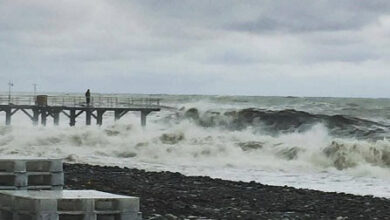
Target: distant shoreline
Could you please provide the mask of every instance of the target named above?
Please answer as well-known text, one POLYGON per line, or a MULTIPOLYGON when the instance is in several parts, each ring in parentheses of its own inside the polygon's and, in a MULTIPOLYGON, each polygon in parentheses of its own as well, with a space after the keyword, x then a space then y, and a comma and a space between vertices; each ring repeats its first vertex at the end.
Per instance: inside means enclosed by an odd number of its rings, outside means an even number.
POLYGON ((296 189, 291 187, 271 186, 253 182, 237 182, 205 177, 189 177, 178 173, 166 172, 148 172, 143 170, 103 166, 96 166, 84 164, 64 164, 66 189, 94 189, 108 192, 141 197, 141 210, 144 219, 258 219, 376 219, 390 219, 389 211, 390 205, 389 199, 330 192, 302 189, 296 189))

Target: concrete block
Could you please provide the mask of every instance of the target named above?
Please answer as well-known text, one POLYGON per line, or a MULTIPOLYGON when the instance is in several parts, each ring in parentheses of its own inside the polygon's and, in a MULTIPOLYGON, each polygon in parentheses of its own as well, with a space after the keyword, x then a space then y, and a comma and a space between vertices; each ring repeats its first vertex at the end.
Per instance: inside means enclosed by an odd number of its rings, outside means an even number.
POLYGON ((10 210, 12 209, 13 201, 13 196, 11 196, 7 194, 1 194, 0 192, 0 210, 10 210))
POLYGON ((27 182, 28 178, 26 173, 9 173, 1 172, 0 175, 0 186, 14 186, 18 187, 27 186, 27 182))
POLYGON ((95 214, 93 213, 87 213, 82 214, 58 214, 58 219, 61 220, 96 220, 97 218, 95 214))
POLYGON ((59 220, 58 215, 55 213, 43 213, 37 214, 19 213, 13 213, 13 218, 8 220, 59 220))
POLYGON ((45 199, 33 198, 21 197, 15 196, 13 199, 13 210, 17 210, 17 212, 37 213, 48 212, 56 212, 57 210, 57 200, 55 199, 45 199))
POLYGON ((125 212, 131 212, 138 211, 139 209, 139 201, 135 200, 124 199, 116 198, 118 199, 112 198, 110 199, 96 199, 95 202, 95 210, 98 211, 105 211, 109 210, 125 212))
POLYGON ((21 160, 14 160, 0 159, 0 172, 25 172, 26 170, 25 166, 25 162, 21 160))
POLYGON ((28 187, 36 187, 37 189, 42 188, 46 186, 64 186, 64 176, 63 172, 50 173, 50 172, 39 173, 39 172, 30 173, 28 172, 8 173, 0 172, 0 189, 4 189, 12 187, 21 187, 19 188, 28 187))
POLYGON ((14 219, 13 215, 14 216, 13 212, 8 210, 0 210, 0 220, 12 220, 14 219))
MULTIPOLYGON (((17 214, 19 218, 23 217, 23 220, 32 219, 62 220, 69 219, 75 220, 79 219, 86 220, 136 220, 140 219, 139 206, 139 198, 135 197, 118 195, 91 190, 73 190, 51 191, 19 191, 5 190, 0 192, 0 210, 2 210, 4 216, 8 215, 7 212, 11 211, 17 214)), ((15 220, 16 217, 14 217, 8 220, 15 220)))
POLYGON ((35 160, 27 160, 26 163, 26 171, 29 172, 62 172, 63 170, 63 163, 62 159, 47 159, 45 160, 37 159, 35 160))
POLYGON ((27 173, 28 179, 27 183, 29 187, 30 186, 40 186, 51 185, 53 186, 64 185, 64 176, 63 172, 49 173, 41 173, 36 172, 32 173, 27 173))
POLYGON ((61 159, 52 159, 30 158, 0 158, 0 172, 62 172, 63 170, 63 160, 61 159))
POLYGON ((57 205, 57 211, 64 213, 81 212, 93 212, 94 210, 94 200, 92 199, 59 199, 57 205))

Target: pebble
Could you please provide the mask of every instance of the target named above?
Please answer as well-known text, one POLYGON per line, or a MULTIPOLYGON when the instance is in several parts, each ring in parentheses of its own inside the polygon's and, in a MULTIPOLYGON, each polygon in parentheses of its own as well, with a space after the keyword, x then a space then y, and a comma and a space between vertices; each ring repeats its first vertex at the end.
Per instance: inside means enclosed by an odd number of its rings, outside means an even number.
POLYGON ((338 220, 361 219, 388 219, 388 208, 390 204, 390 199, 358 196, 342 193, 333 193, 302 189, 297 189, 290 187, 269 186, 254 182, 247 183, 230 181, 205 177, 188 177, 178 173, 164 172, 148 172, 141 170, 127 168, 94 166, 85 164, 64 164, 66 189, 94 189, 114 193, 140 197, 140 208, 144 219, 166 219, 170 220, 183 219, 293 219, 334 219, 338 220))

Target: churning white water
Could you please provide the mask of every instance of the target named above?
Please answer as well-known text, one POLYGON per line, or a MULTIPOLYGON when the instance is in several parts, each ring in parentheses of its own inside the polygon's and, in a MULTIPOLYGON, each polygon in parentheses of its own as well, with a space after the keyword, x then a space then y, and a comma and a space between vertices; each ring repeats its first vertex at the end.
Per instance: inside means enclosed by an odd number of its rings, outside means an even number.
POLYGON ((106 114, 103 126, 83 126, 83 117, 79 118, 76 127, 69 127, 67 118, 62 114, 60 126, 56 127, 52 125, 33 127, 30 120, 22 113, 16 114, 10 127, 0 126, 0 153, 2 157, 10 155, 21 156, 63 157, 70 162, 76 162, 133 167, 154 171, 166 170, 179 172, 189 175, 204 175, 230 180, 253 181, 275 185, 285 185, 329 191, 334 191, 390 197, 390 143, 387 139, 388 129, 387 123, 390 112, 388 100, 374 100, 313 98, 243 97, 181 96, 161 96, 163 104, 176 107, 176 110, 165 110, 149 115, 146 128, 141 128, 139 114, 129 113, 115 124, 112 115, 106 114), (327 117, 332 115, 343 115, 349 117, 327 117), (306 112, 301 113, 285 109, 293 109, 306 112), (248 108, 256 108, 249 111, 244 110, 248 108))

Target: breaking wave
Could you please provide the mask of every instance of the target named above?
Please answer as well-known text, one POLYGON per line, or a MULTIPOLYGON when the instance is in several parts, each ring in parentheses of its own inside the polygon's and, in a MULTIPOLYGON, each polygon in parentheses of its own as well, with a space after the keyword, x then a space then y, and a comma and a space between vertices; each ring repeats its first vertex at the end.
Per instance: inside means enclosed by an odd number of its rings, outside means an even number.
POLYGON ((265 132, 271 135, 295 132, 303 132, 308 130, 318 123, 323 124, 328 130, 331 135, 339 137, 352 137, 360 139, 382 139, 388 135, 390 126, 372 121, 344 115, 337 115, 311 114, 307 112, 290 109, 278 111, 274 111, 250 108, 236 111, 226 111, 222 112, 214 111, 206 111, 202 113, 197 108, 191 108, 177 115, 179 119, 191 119, 198 125, 205 127, 223 127, 232 130, 241 130, 250 127, 254 127, 260 132, 265 132))
POLYGON ((183 109, 177 111, 151 116, 146 129, 139 126, 139 119, 133 115, 125 116, 125 119, 115 124, 110 124, 100 127, 89 127, 81 126, 72 128, 65 125, 58 127, 34 127, 23 124, 17 124, 11 127, 0 126, 0 155, 17 155, 62 157, 71 162, 82 162, 139 166, 143 164, 151 164, 167 166, 229 167, 251 169, 276 170, 336 170, 354 173, 360 175, 387 175, 390 164, 390 142, 386 139, 389 126, 383 123, 348 116, 338 115, 313 114, 301 111, 291 110, 272 111, 252 108, 237 110, 215 111, 201 111, 195 108, 183 109))

